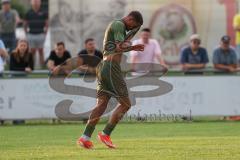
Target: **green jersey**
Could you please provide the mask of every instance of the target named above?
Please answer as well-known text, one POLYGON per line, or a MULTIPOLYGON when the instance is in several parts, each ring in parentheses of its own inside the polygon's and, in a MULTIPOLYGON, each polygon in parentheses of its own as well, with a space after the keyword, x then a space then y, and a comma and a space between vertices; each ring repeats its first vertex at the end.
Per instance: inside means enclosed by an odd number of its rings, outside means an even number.
POLYGON ((124 22, 120 20, 116 20, 111 23, 110 23, 105 32, 105 34, 103 44, 104 51, 103 49, 103 55, 108 55, 116 53, 113 51, 107 51, 105 48, 106 44, 109 42, 115 43, 118 42, 123 42, 125 41, 126 33, 126 27, 124 23, 122 23, 124 22))

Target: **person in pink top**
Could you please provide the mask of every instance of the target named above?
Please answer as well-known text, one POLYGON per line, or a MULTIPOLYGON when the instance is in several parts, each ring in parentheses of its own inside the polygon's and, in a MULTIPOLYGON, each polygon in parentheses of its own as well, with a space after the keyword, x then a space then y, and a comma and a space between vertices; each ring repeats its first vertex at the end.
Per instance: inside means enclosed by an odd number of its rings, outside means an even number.
POLYGON ((130 56, 131 54, 131 58, 132 70, 138 72, 148 72, 153 69, 151 65, 157 62, 159 62, 162 66, 167 68, 167 66, 164 61, 162 57, 162 52, 159 44, 157 40, 153 39, 151 39, 151 30, 148 28, 143 28, 140 34, 140 39, 133 41, 133 45, 140 44, 144 44, 145 46, 145 47, 144 51, 131 51, 130 56), (146 63, 150 65, 136 65, 137 64, 142 64, 140 63, 146 63))

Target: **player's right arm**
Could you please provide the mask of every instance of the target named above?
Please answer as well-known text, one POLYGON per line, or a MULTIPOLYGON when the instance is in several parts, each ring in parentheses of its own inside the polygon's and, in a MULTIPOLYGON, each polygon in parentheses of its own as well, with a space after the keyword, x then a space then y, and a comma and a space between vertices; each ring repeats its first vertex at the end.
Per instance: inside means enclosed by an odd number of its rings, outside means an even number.
POLYGON ((111 27, 112 30, 114 35, 114 39, 116 44, 116 52, 119 53, 128 52, 133 50, 136 51, 143 51, 144 49, 144 45, 140 44, 139 44, 132 46, 130 42, 125 40, 125 27, 123 23, 119 22, 114 22, 111 27))

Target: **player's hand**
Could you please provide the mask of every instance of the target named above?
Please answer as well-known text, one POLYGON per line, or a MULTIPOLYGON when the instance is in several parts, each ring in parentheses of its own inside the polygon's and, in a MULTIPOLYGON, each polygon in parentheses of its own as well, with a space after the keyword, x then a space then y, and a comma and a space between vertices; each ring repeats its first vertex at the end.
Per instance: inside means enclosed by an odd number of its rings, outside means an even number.
POLYGON ((143 44, 139 44, 134 46, 133 45, 133 50, 136 51, 144 51, 145 46, 143 44))

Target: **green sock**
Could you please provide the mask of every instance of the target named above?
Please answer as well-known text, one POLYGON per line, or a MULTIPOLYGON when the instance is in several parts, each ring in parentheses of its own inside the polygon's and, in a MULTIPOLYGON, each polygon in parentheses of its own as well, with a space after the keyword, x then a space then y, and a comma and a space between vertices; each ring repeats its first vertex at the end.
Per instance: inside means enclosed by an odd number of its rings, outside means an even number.
POLYGON ((110 136, 116 125, 115 125, 108 123, 105 127, 103 131, 103 133, 109 136, 110 136))
POLYGON ((93 132, 94 132, 95 128, 95 126, 87 125, 86 126, 86 127, 84 131, 83 135, 90 137, 91 137, 93 132))

